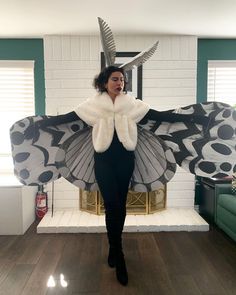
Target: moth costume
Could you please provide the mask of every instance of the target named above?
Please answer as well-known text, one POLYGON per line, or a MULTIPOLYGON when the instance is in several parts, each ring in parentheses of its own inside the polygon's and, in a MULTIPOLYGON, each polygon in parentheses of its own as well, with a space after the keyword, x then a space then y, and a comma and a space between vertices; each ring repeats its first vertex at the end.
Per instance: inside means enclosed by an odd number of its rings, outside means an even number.
MULTIPOLYGON (((121 237, 126 214, 126 200, 128 189, 141 192, 152 191, 167 183, 174 176, 176 169, 176 163, 188 171, 196 175, 208 177, 222 177, 232 175, 236 170, 236 151, 235 146, 236 112, 231 106, 217 102, 210 102, 192 105, 175 110, 160 112, 153 110, 144 102, 125 93, 116 96, 114 103, 108 93, 104 91, 85 101, 69 114, 55 116, 36 116, 28 117, 15 123, 11 129, 12 156, 14 161, 15 173, 19 180, 26 185, 46 184, 62 176, 75 185, 83 189, 91 191, 100 189, 103 197, 106 211, 106 223, 110 248, 108 263, 111 267, 116 266, 117 278, 121 284, 126 285, 128 280, 122 249, 121 237)), ((108 67, 113 65, 115 60, 115 48, 112 34, 106 23, 99 18, 102 43, 108 67)), ((145 62, 155 52, 158 42, 149 49, 143 52, 129 62, 121 66, 126 71, 145 62)))

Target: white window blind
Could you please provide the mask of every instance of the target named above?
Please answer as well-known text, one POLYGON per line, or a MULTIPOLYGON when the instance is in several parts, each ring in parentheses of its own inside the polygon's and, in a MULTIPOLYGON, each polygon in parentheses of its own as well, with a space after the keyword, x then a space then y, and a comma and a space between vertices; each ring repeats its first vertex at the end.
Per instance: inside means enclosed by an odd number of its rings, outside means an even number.
POLYGON ((208 94, 207 101, 218 101, 226 103, 235 106, 236 104, 236 61, 232 60, 222 61, 218 60, 216 61, 212 60, 208 62, 208 94))
POLYGON ((0 185, 7 185, 14 181, 13 172, 13 163, 11 155, 11 149, 9 135, 9 130, 12 124, 18 120, 35 114, 34 95, 34 61, 0 61, 0 132, 1 136, 0 153, 0 185))

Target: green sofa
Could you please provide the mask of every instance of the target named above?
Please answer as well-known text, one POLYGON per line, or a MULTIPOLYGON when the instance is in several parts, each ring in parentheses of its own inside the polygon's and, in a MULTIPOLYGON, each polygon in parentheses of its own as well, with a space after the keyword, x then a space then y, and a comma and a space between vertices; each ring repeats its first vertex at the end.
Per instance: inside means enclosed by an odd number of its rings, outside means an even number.
POLYGON ((215 222, 219 228, 220 228, 226 233, 235 241, 236 241, 236 195, 232 193, 232 187, 230 183, 228 184, 216 184, 215 189, 215 222))

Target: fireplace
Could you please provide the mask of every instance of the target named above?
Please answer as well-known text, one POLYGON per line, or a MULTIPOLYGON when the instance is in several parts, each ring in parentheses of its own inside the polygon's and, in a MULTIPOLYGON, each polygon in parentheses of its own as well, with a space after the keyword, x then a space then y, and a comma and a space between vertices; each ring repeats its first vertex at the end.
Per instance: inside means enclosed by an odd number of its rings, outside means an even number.
MULTIPOLYGON (((159 189, 151 192, 139 192, 129 191, 128 193, 126 205, 127 214, 151 214, 166 208, 166 186, 164 186, 159 189)), ((80 210, 83 211, 98 215, 102 215, 105 212, 103 199, 99 191, 90 192, 82 190, 80 190, 80 210)))

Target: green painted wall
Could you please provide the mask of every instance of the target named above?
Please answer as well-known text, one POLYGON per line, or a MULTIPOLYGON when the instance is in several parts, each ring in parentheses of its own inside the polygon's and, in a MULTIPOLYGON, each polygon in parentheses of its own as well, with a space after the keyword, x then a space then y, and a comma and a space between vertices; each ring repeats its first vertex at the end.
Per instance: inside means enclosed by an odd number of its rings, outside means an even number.
POLYGON ((0 60, 34 60, 35 62, 34 74, 35 78, 35 114, 45 114, 45 89, 44 66, 43 40, 44 39, 0 39, 0 60))
MULTIPOLYGON (((207 101, 207 76, 208 60, 236 60, 236 39, 198 39, 198 45, 197 78, 197 102, 202 102, 207 101)), ((195 204, 199 204, 200 200, 200 179, 198 176, 197 178, 195 190, 195 204)))
POLYGON ((197 74, 197 102, 202 102, 207 100, 207 74, 208 60, 236 60, 236 39, 198 39, 198 51, 197 74))

